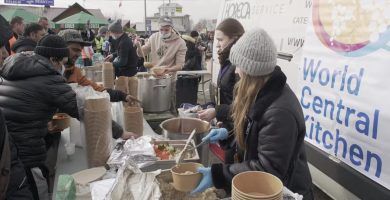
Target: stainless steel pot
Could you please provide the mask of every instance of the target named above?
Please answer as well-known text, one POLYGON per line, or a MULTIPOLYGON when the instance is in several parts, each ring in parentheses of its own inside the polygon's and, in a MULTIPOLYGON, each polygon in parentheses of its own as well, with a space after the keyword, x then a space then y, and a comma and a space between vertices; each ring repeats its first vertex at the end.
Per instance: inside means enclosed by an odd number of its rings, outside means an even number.
MULTIPOLYGON (((160 124, 160 128, 162 129, 164 137, 171 140, 186 140, 194 129, 196 129, 196 133, 194 137, 195 144, 197 145, 201 142, 202 138, 208 134, 210 129, 210 123, 196 118, 173 118, 164 121, 160 124)), ((208 166, 209 149, 207 143, 198 147, 197 149, 200 155, 201 162, 204 166, 208 166)))
POLYGON ((101 64, 97 64, 99 65, 84 67, 83 69, 86 77, 91 80, 95 82, 102 82, 102 68, 101 64))
POLYGON ((171 87, 172 81, 171 77, 163 78, 159 79, 142 76, 138 76, 139 80, 138 89, 140 100, 142 101, 142 105, 144 112, 162 112, 166 111, 170 109, 171 95, 171 91, 172 91, 171 87))

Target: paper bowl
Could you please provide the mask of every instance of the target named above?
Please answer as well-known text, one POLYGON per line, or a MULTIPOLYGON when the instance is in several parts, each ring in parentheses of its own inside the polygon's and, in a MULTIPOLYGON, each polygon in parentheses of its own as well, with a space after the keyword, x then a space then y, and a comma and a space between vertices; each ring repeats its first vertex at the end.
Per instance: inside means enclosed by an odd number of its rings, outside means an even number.
POLYGON ((144 67, 147 68, 153 68, 154 66, 154 64, 150 62, 144 62, 144 67))
POLYGON ((69 127, 70 125, 70 118, 71 120, 70 116, 65 113, 57 113, 53 116, 52 121, 54 126, 57 126, 58 129, 65 129, 69 127))
POLYGON ((155 75, 160 76, 164 74, 164 70, 166 70, 162 67, 153 67, 152 70, 155 75))
POLYGON ((265 172, 257 171, 247 171, 249 172, 244 172, 237 175, 233 178, 232 183, 232 196, 239 197, 242 199, 267 199, 271 200, 280 198, 282 194, 283 184, 280 179, 273 175, 265 172))
POLYGON ((202 167, 203 167, 203 165, 198 163, 187 162, 189 163, 182 163, 171 168, 171 170, 173 181, 173 187, 177 190, 183 192, 189 192, 196 188, 200 182, 202 178, 202 174, 198 172, 197 173, 197 168, 202 167), (191 172, 191 174, 186 174, 186 172, 191 172))

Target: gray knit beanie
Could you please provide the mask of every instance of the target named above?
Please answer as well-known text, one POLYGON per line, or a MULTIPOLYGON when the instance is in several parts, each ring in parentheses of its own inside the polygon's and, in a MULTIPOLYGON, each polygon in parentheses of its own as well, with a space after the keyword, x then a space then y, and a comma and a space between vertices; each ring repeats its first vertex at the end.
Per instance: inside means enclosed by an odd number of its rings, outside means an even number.
POLYGON ((276 64, 276 60, 277 56, 276 47, 273 41, 266 31, 262 29, 255 29, 244 34, 236 43, 231 49, 229 58, 232 64, 239 68, 246 74, 253 76, 260 76, 269 74, 274 71, 276 64))
POLYGON ((108 28, 110 32, 117 33, 122 33, 123 31, 121 23, 121 20, 116 20, 116 21, 110 24, 108 28))

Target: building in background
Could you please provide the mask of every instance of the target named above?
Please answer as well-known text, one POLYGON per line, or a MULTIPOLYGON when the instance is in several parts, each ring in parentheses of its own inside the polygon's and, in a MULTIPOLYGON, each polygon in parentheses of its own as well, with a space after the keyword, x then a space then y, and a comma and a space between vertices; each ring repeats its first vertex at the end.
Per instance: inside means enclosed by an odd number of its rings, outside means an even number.
MULTIPOLYGON (((176 3, 166 3, 159 6, 159 8, 158 13, 155 13, 153 17, 147 17, 146 22, 148 35, 149 34, 159 31, 158 20, 161 16, 168 16, 172 18, 175 30, 176 30, 182 33, 189 33, 191 30, 191 26, 190 15, 186 14, 183 14, 183 8, 180 4, 176 3)), ((138 34, 144 34, 145 32, 145 22, 138 22, 140 23, 136 23, 136 30, 138 34)))

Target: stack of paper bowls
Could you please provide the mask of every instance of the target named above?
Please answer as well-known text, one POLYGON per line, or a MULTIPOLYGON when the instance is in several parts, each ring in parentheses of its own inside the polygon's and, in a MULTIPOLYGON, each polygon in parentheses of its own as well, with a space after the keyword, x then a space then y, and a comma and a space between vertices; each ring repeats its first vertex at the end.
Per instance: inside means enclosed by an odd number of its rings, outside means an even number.
POLYGON ((232 200, 283 200, 283 195, 282 191, 283 189, 283 184, 280 179, 273 175, 265 172, 255 171, 247 171, 249 172, 244 172, 237 175, 233 178, 232 183, 232 200))
POLYGON ((113 89, 114 87, 114 68, 112 64, 113 63, 108 62, 104 62, 106 63, 103 63, 102 72, 102 77, 103 85, 105 88, 109 88, 113 89))
POLYGON ((87 97, 85 104, 84 113, 84 120, 86 139, 87 152, 88 166, 93 167, 104 166, 110 155, 111 147, 112 128, 112 123, 110 102, 108 98, 91 98, 87 97))

